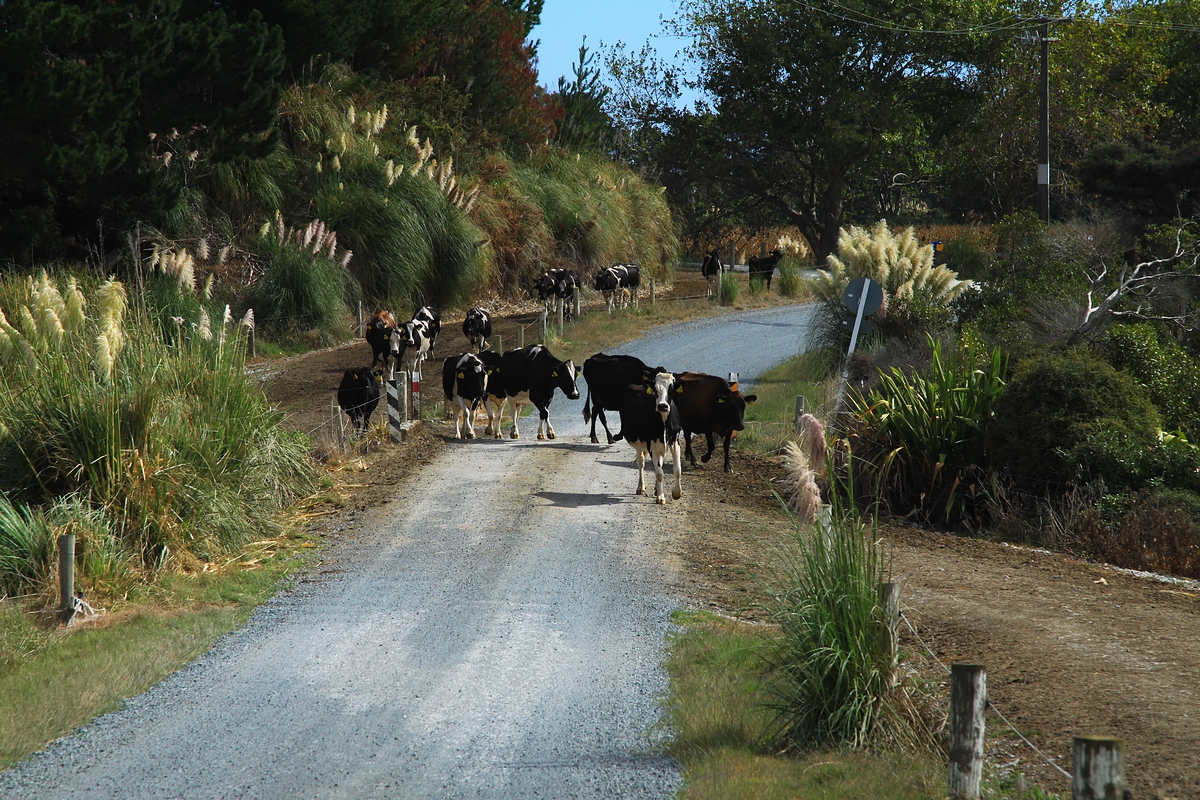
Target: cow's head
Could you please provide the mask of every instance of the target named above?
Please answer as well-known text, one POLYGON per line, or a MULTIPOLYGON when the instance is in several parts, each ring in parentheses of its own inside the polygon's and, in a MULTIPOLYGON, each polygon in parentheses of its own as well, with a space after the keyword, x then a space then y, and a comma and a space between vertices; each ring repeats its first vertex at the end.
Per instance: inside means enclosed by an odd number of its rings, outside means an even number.
POLYGON ((480 397, 485 393, 488 377, 488 373, 483 363, 479 357, 473 354, 464 354, 458 361, 455 367, 457 384, 457 392, 462 397, 473 400, 480 397))
POLYGON ((425 322, 414 319, 405 324, 402 328, 402 334, 403 344, 408 347, 420 348, 422 341, 427 340, 428 336, 427 326, 425 322))
POLYGON ((716 397, 716 412, 717 418, 727 430, 744 431, 744 414, 747 406, 754 403, 757 399, 756 395, 743 395, 740 391, 722 386, 716 397))
POLYGON ((665 421, 670 411, 671 393, 675 383, 675 376, 669 372, 663 371, 654 375, 652 380, 646 387, 646 392, 653 397, 656 410, 663 415, 665 421))
POLYGON ((549 272, 545 272, 537 281, 535 286, 539 299, 543 301, 547 300, 555 292, 556 286, 555 277, 549 272))
POLYGON ((573 400, 578 399, 580 395, 576 385, 577 372, 572 359, 564 362, 559 362, 552 367, 550 375, 552 387, 560 389, 568 398, 573 400))
POLYGON ((389 346, 389 352, 398 358, 406 346, 406 336, 405 329, 391 328, 388 330, 389 346))
POLYGON ((606 268, 599 271, 596 277, 594 287, 598 291, 608 293, 615 291, 618 287, 619 283, 619 278, 617 272, 612 268, 606 268))

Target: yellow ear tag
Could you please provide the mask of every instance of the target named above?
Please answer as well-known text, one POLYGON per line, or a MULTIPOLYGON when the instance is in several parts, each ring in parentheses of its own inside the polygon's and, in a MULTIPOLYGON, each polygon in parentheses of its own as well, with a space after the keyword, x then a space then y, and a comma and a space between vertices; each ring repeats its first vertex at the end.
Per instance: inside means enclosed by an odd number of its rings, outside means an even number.
POLYGON ((558 377, 558 372, 559 371, 556 370, 552 371, 552 377, 558 377))
POLYGON ((682 393, 684 389, 682 385, 676 388, 676 393, 682 393))
POLYGON ((460 379, 464 379, 465 377, 465 373, 463 372, 458 372, 456 376, 460 379))
POLYGON ((725 402, 724 398, 718 398, 718 402, 720 403, 724 403, 725 402))
POLYGON ((649 386, 646 387, 646 392, 649 396, 653 394, 653 387, 649 386))

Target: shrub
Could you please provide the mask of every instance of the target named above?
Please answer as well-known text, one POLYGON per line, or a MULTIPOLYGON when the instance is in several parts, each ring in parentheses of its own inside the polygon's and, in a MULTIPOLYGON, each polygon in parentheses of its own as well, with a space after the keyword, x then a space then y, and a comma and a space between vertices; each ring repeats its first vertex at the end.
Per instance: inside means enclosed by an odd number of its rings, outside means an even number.
POLYGON ((1138 444, 1149 445, 1156 440, 1160 419, 1144 388, 1125 373, 1119 372, 1106 362, 1081 347, 1061 352, 1049 351, 1025 359, 1016 366, 1007 390, 995 405, 995 419, 991 427, 992 464, 1008 472, 1019 485, 1040 493, 1049 485, 1059 485, 1079 479, 1082 468, 1076 448, 1107 425, 1138 444))
POLYGON ((1103 349, 1108 361, 1114 366, 1130 373, 1149 390, 1150 398, 1160 412, 1165 427, 1172 430, 1180 430, 1191 440, 1200 439, 1200 365, 1173 339, 1159 337, 1152 326, 1145 324, 1115 326, 1108 331, 1103 341, 1103 349))
POLYGON ((775 279, 780 296, 787 297, 796 297, 800 295, 803 285, 803 281, 796 267, 789 258, 784 258, 779 267, 779 276, 775 279))
POLYGON ((731 305, 737 301, 739 294, 739 287, 735 275, 732 271, 722 272, 718 286, 718 300, 721 305, 731 305))
POLYGON ((17 320, 15 326, 0 314, 0 372, 7 390, 0 394, 0 492, 30 509, 42 509, 55 524, 82 526, 94 532, 98 571, 120 572, 120 559, 112 552, 114 536, 134 563, 154 569, 191 553, 206 559, 278 528, 275 511, 311 490, 314 477, 303 438, 283 432, 280 413, 272 409, 255 380, 244 373, 244 340, 226 317, 213 321, 202 311, 199 320, 182 320, 175 343, 167 344, 158 327, 143 318, 127 321, 124 286, 107 280, 89 301, 72 277, 63 288, 44 275, 30 285, 23 304, 6 310, 17 320))
POLYGON ((1097 512, 1086 513, 1064 545, 1079 555, 1125 568, 1151 571, 1192 578, 1200 578, 1200 533, 1191 514, 1187 510, 1160 503, 1142 493, 1129 510, 1111 523, 1106 523, 1097 512))
POLYGON ((764 279, 756 277, 752 277, 748 283, 748 288, 750 296, 756 298, 761 297, 766 291, 766 283, 764 279))
POLYGON ((878 492, 878 499, 895 513, 912 514, 937 523, 979 519, 985 499, 984 470, 988 464, 988 435, 997 402, 1002 395, 1007 364, 998 347, 981 359, 971 350, 944 359, 940 344, 932 343, 932 362, 927 374, 907 374, 896 368, 881 377, 880 386, 865 396, 851 392, 852 438, 862 489, 878 492))
POLYGON ((35 509, 13 504, 8 496, 0 491, 0 598, 20 595, 50 578, 56 549, 54 534, 43 515, 35 509))
POLYGON ((252 290, 249 300, 261 325, 277 330, 316 330, 334 339, 350 316, 347 300, 352 280, 344 268, 350 259, 349 252, 342 254, 343 264, 336 263, 336 234, 322 223, 315 221, 299 229, 286 229, 281 215, 277 215, 274 225, 263 225, 260 247, 268 260, 264 274, 252 290))

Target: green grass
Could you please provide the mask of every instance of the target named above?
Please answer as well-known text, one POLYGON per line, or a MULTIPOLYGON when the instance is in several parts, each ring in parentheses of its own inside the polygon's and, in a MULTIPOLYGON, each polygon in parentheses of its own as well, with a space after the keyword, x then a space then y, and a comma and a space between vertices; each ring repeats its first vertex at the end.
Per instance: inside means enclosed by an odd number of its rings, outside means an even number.
POLYGON ((76 630, 43 630, 14 602, 0 603, 0 769, 6 768, 81 725, 120 706, 121 702, 146 690, 209 649, 217 638, 241 625, 253 609, 273 595, 282 577, 304 566, 309 560, 296 554, 313 552, 310 540, 292 539, 280 542, 277 554, 249 567, 224 569, 214 574, 164 576, 157 584, 136 590, 135 602, 76 630))
POLYGON ((745 415, 746 430, 738 435, 739 445, 764 454, 778 453, 786 441, 793 437, 792 429, 795 407, 795 398, 799 395, 805 396, 805 409, 820 416, 819 412, 825 402, 825 390, 823 382, 827 373, 823 355, 816 353, 803 353, 762 374, 747 391, 757 396, 757 401, 748 407, 745 415))
POLYGON ((767 709, 762 679, 766 673, 770 639, 766 629, 732 621, 703 612, 677 612, 673 620, 684 629, 672 639, 666 668, 671 681, 670 718, 676 736, 669 749, 684 767, 685 786, 681 796, 691 800, 717 798, 819 798, 826 800, 877 798, 900 800, 944 797, 945 769, 919 757, 882 753, 861 753, 839 750, 818 750, 794 757, 778 755, 763 747, 771 717, 767 709))

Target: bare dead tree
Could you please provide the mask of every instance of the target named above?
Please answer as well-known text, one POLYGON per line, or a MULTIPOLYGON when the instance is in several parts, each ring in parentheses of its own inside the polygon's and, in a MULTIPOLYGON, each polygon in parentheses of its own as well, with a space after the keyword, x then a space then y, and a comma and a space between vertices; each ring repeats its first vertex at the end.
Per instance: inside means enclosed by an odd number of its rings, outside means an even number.
POLYGON ((1169 255, 1132 264, 1125 262, 1117 275, 1116 285, 1098 303, 1097 298, 1109 282, 1109 267, 1102 256, 1098 260, 1098 269, 1084 270, 1089 286, 1086 297, 1086 308, 1082 320, 1067 340, 1072 344, 1083 340, 1110 318, 1126 318, 1163 321, 1186 327, 1192 320, 1189 314, 1165 314, 1154 304, 1161 289, 1178 279, 1196 276, 1196 270, 1200 263, 1200 241, 1188 241, 1187 231, 1196 225, 1196 220, 1189 220, 1177 226, 1174 252, 1169 255), (1132 307, 1124 307, 1127 301, 1132 301, 1132 307))

